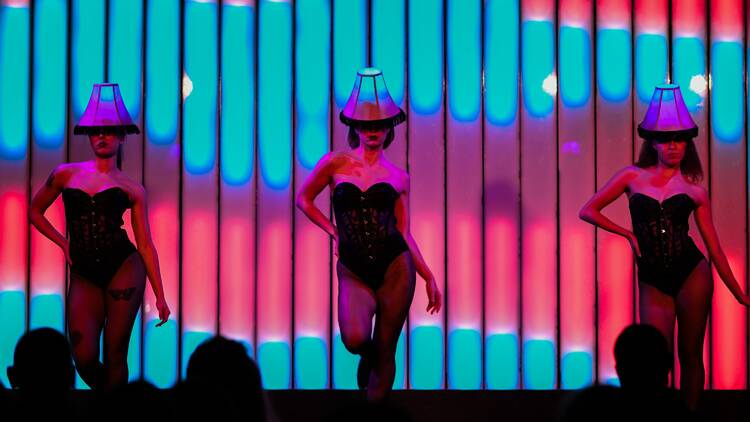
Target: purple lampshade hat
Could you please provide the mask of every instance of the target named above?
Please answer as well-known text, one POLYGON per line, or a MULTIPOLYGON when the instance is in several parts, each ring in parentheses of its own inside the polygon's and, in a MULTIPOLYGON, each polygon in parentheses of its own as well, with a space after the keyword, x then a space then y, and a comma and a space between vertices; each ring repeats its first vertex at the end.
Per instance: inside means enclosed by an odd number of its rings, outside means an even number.
POLYGON ((691 116, 683 99, 679 86, 674 84, 665 84, 656 86, 649 107, 643 120, 638 127, 638 132, 641 137, 648 140, 660 141, 675 138, 694 138, 698 133, 698 129, 691 116))
POLYGON ((128 134, 136 134, 140 133, 139 129, 133 122, 123 102, 120 92, 118 84, 95 84, 87 106, 79 122, 74 128, 74 134, 78 135, 85 134, 90 134, 102 132, 118 132, 128 134))
POLYGON ((355 128, 389 128, 404 122, 406 118, 404 111, 396 105, 388 92, 381 70, 374 68, 364 68, 358 71, 352 92, 344 108, 340 114, 340 122, 355 128))

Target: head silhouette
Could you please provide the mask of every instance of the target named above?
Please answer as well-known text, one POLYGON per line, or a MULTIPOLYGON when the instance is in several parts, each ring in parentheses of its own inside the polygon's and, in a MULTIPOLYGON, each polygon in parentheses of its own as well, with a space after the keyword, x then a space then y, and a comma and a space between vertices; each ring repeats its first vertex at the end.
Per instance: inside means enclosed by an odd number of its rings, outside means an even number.
MULTIPOLYGON (((264 397, 259 369, 253 360, 249 356, 244 346, 240 343, 220 336, 216 336, 199 345, 191 356, 188 363, 186 380, 188 395, 198 394, 207 401, 223 401, 236 409, 238 413, 253 420, 261 420, 265 418, 264 397), (215 396, 216 393, 222 397, 215 396)), ((212 403, 205 403, 211 408, 212 403)))
POLYGON ((668 387, 668 375, 672 365, 672 358, 667 341, 660 331, 651 325, 643 324, 634 324, 625 328, 616 340, 614 352, 616 363, 616 370, 621 384, 624 389, 630 389, 634 388, 651 390, 668 387))
POLYGON ((40 328, 28 332, 21 337, 17 344, 15 349, 13 365, 7 368, 7 373, 12 387, 23 391, 51 392, 65 391, 72 388, 74 383, 74 368, 69 344, 66 338, 59 332, 50 328, 40 328))

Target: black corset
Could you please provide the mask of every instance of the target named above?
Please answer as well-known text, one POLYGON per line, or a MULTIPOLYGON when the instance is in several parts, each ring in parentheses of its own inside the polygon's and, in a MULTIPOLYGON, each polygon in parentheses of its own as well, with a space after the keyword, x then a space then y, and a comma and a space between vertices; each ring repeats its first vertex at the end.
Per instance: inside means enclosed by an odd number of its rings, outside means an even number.
POLYGON ((123 223, 122 215, 130 206, 130 201, 126 192, 117 186, 98 192, 91 197, 87 192, 77 188, 64 188, 63 193, 67 227, 69 233, 72 256, 86 255, 95 257, 121 246, 125 243, 130 244, 127 234, 122 227, 123 223))
POLYGON ((389 253, 388 248, 394 236, 401 237, 396 225, 395 202, 400 194, 389 183, 379 182, 362 191, 354 184, 347 182, 343 182, 336 185, 333 194, 333 206, 339 234, 339 255, 344 256, 355 256, 360 259, 373 261, 384 255, 389 253))
POLYGON ((671 268, 679 258, 688 253, 692 253, 696 247, 689 235, 689 216, 695 207, 695 203, 689 195, 682 193, 674 195, 661 202, 644 194, 636 193, 631 195, 629 203, 633 227, 633 231, 637 238, 643 261, 648 264, 661 266, 666 269, 671 268))

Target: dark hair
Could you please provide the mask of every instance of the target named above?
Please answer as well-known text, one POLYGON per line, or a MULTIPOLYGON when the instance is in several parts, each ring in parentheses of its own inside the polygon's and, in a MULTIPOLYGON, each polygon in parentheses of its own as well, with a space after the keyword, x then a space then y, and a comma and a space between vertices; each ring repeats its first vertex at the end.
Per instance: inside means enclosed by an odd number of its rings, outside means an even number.
MULTIPOLYGON (((358 147, 360 143, 359 136, 354 127, 349 126, 349 129, 347 138, 349 146, 353 149, 358 147)), ((385 149, 387 149, 394 139, 395 135, 393 127, 390 127, 386 136, 383 147, 385 149)))
MULTIPOLYGON (((694 143, 693 138, 687 138, 686 145, 685 154, 680 164, 680 172, 689 180, 694 183, 699 183, 703 178, 703 172, 701 163, 694 143)), ((637 167, 644 168, 651 167, 657 164, 658 160, 658 155, 653 143, 658 141, 654 139, 644 139, 640 151, 638 159, 635 164, 637 167)))

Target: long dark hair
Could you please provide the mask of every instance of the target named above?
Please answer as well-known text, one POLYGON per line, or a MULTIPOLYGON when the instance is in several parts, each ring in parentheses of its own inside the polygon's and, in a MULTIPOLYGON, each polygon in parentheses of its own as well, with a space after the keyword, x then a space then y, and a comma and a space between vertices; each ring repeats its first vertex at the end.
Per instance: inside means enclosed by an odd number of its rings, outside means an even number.
MULTIPOLYGON (((692 137, 686 140, 686 147, 684 156, 680 163, 680 171, 688 180, 694 183, 698 183, 702 181, 703 177, 703 172, 701 163, 692 137)), ((640 168, 646 168, 654 166, 658 163, 658 154, 654 146, 655 139, 645 139, 641 146, 640 153, 635 165, 640 168)))
MULTIPOLYGON (((358 147, 360 143, 359 135, 354 128, 350 126, 349 129, 347 138, 349 146, 353 149, 358 147)), ((387 134, 383 145, 383 149, 387 149, 389 145, 393 142, 395 136, 393 127, 390 127, 387 134)))

